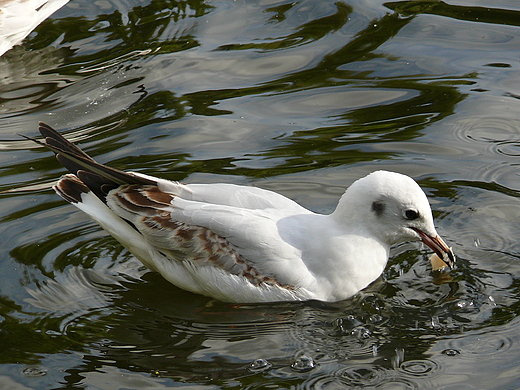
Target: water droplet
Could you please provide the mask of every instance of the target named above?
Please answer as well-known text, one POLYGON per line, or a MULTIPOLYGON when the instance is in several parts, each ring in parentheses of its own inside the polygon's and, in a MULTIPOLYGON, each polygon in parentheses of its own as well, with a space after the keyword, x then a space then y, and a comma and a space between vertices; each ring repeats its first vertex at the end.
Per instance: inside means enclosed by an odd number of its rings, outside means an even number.
POLYGON ((436 316, 432 316, 431 321, 431 327, 434 328, 439 328, 441 327, 439 317, 435 315, 436 316))
POLYGON ((250 363, 249 368, 248 366, 249 371, 256 372, 260 372, 268 369, 272 367, 272 364, 267 361, 268 360, 262 359, 255 359, 254 361, 250 363))
POLYGON ((459 355, 461 353, 458 350, 454 349, 447 349, 441 352, 446 355, 451 357, 459 355))
POLYGON ((395 351, 395 356, 392 360, 393 366, 395 368, 399 367, 404 360, 405 352, 403 348, 396 348, 395 351))
POLYGON ((371 337, 371 333, 368 329, 363 326, 356 326, 351 332, 351 334, 359 339, 367 339, 371 337))
POLYGON ((347 317, 343 318, 337 318, 337 319, 333 321, 333 325, 337 332, 341 335, 345 335, 352 334, 351 332, 357 327, 363 324, 362 323, 361 321, 360 321, 352 315, 348 315, 347 317))
POLYGON ((300 355, 300 356, 296 358, 294 362, 291 364, 291 368, 295 371, 300 372, 306 372, 311 370, 315 368, 316 364, 312 358, 306 355, 300 355))
POLYGON ((22 372, 25 376, 30 377, 37 377, 44 376, 47 374, 47 370, 41 368, 33 367, 26 367, 22 372))
POLYGON ((474 306, 474 302, 462 299, 456 303, 456 305, 457 309, 462 310, 471 310, 474 306))

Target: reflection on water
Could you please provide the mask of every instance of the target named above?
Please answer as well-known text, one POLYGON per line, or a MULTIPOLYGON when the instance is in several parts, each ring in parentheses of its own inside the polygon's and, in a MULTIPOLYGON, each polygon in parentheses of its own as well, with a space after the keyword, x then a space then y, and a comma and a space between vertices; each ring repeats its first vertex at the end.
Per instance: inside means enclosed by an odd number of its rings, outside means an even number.
POLYGON ((516 232, 520 231, 518 160, 520 154, 518 50, 520 10, 516 3, 476 1, 463 5, 426 1, 379 2, 374 0, 335 2, 314 0, 290 2, 223 1, 139 1, 97 2, 73 0, 37 28, 22 44, 0 57, 0 227, 1 236, 0 267, 0 384, 13 389, 84 388, 162 388, 180 386, 196 388, 293 388, 316 389, 359 388, 515 388, 519 386, 518 361, 520 254, 516 232), (100 161, 121 168, 188 182, 227 182, 255 185, 281 192, 317 212, 331 212, 347 185, 375 169, 395 170, 415 177, 429 195, 438 229, 458 255, 458 267, 448 275, 432 274, 428 262, 429 252, 413 243, 396 246, 383 278, 348 301, 329 304, 315 302, 262 305, 229 305, 179 290, 155 274, 150 273, 85 216, 55 196, 49 186, 64 171, 52 155, 14 134, 34 135, 39 120, 50 123, 100 161))

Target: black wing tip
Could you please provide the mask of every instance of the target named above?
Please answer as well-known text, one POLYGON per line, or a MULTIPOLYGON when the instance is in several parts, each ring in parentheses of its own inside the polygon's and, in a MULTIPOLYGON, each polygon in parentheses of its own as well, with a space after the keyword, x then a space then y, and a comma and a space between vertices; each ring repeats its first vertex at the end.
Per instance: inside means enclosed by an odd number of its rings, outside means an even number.
POLYGON ((39 121, 38 124, 39 129, 48 130, 56 132, 51 126, 41 121, 39 121))
POLYGON ((65 200, 70 203, 82 203, 82 199, 81 195, 84 193, 87 193, 91 191, 78 177, 72 174, 67 174, 62 177, 53 187, 57 194, 65 200))
POLYGON ((126 184, 157 185, 156 181, 143 177, 125 172, 97 163, 89 156, 79 148, 50 126, 43 122, 39 122, 39 131, 44 138, 44 142, 25 136, 24 137, 50 149, 55 153, 59 162, 101 199, 104 200, 107 190, 116 188, 120 185, 126 184))
POLYGON ((43 122, 39 122, 38 125, 38 129, 41 135, 45 138, 56 138, 62 140, 65 138, 56 130, 50 126, 43 122))

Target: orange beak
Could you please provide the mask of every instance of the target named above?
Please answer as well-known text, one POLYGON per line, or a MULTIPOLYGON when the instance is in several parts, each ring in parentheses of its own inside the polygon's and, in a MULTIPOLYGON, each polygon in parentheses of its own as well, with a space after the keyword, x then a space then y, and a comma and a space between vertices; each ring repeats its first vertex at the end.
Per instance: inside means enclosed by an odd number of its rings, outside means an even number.
POLYGON ((456 259, 452 251, 440 236, 432 237, 422 231, 418 229, 412 228, 420 235, 422 242, 432 249, 437 255, 441 259, 453 270, 456 259))

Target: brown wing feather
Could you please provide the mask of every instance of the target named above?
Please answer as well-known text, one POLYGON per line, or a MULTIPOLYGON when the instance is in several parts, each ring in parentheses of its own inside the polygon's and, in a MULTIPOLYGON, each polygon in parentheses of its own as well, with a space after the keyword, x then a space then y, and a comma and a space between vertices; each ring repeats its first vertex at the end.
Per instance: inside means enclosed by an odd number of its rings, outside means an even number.
POLYGON ((221 268, 232 274, 246 277, 251 283, 258 285, 263 283, 280 286, 286 288, 293 288, 292 286, 282 285, 273 278, 262 274, 247 261, 239 252, 236 247, 225 238, 204 227, 191 225, 172 219, 170 212, 173 206, 175 195, 163 192, 156 186, 125 185, 110 194, 110 205, 119 209, 118 214, 127 217, 131 222, 147 239, 153 245, 166 254, 169 258, 188 259, 197 265, 209 265, 221 268))

